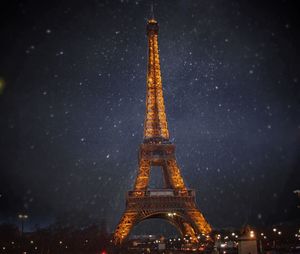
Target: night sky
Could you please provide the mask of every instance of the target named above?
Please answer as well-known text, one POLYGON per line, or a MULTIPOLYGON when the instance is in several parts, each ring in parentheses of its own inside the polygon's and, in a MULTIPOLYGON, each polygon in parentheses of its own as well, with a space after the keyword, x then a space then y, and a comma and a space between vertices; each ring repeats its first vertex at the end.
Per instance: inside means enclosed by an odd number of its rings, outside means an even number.
MULTIPOLYGON (((132 188, 136 174, 138 145, 142 142, 145 107, 147 54, 146 21, 150 11, 150 1, 143 0, 95 1, 8 1, 1 1, 0 80, 0 222, 17 222, 17 213, 24 212, 29 215, 27 230, 37 224, 45 226, 56 221, 79 225, 85 225, 106 220, 109 230, 113 230, 124 209, 126 191, 132 188)), ((177 157, 186 185, 196 189, 198 206, 213 227, 239 227, 245 223, 259 226, 288 221, 299 221, 298 199, 292 190, 300 189, 300 41, 298 9, 294 1, 182 0, 157 1, 155 5, 155 14, 160 26, 159 40, 162 75, 166 108, 171 139, 177 146, 177 157)), ((159 187, 159 176, 155 170, 151 182, 152 187, 159 187)))

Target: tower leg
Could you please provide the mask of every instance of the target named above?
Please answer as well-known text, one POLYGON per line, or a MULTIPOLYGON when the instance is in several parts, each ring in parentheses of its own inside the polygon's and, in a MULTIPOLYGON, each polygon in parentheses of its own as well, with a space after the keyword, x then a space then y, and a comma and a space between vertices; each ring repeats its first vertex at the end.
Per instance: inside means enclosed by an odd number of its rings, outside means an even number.
POLYGON ((167 161, 167 165, 170 181, 173 189, 177 189, 186 190, 186 187, 184 183, 183 179, 181 175, 180 170, 175 159, 171 160, 169 160, 167 161))
POLYGON ((188 210, 187 213, 188 216, 191 221, 193 221, 196 227, 196 229, 198 232, 202 232, 204 234, 209 234, 211 231, 211 227, 205 219, 201 212, 197 209, 192 209, 194 210, 188 210))
POLYGON ((184 236, 188 235, 190 237, 189 240, 193 243, 198 243, 198 239, 194 229, 193 228, 189 223, 185 222, 183 224, 184 229, 183 233, 183 237, 184 236))
POLYGON ((138 173, 135 184, 134 189, 134 190, 139 191, 146 190, 147 187, 149 182, 150 172, 150 161, 148 160, 141 159, 139 163, 139 168, 138 173))
POLYGON ((125 211, 114 233, 113 239, 115 244, 121 244, 126 238, 129 234, 137 219, 138 212, 130 211, 125 211))

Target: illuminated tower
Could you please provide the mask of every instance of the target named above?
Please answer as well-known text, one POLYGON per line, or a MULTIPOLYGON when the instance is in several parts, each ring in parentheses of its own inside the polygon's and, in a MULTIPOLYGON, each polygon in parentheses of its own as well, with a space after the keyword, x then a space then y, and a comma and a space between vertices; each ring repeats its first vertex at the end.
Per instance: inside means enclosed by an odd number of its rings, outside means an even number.
POLYGON ((170 142, 164 103, 160 66, 158 44, 158 33, 159 27, 157 21, 152 17, 147 24, 148 48, 147 91, 146 106, 146 113, 144 127, 144 138, 139 150, 139 166, 133 190, 128 192, 126 200, 126 208, 120 221, 114 233, 114 243, 119 244, 123 242, 129 234, 133 226, 146 219, 153 218, 161 218, 166 220, 176 227, 182 235, 188 235, 193 242, 197 242, 197 234, 210 234, 211 228, 200 211, 197 209, 195 201, 195 191, 186 187, 177 164, 175 156, 175 145, 170 142), (163 189, 148 189, 151 166, 161 167, 163 173, 164 185, 163 189))

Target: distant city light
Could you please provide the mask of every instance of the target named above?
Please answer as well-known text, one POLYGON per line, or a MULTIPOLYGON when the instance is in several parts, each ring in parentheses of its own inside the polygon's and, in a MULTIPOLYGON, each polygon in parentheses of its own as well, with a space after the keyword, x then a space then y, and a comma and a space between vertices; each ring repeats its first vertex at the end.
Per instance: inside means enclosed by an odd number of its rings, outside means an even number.
POLYGON ((3 92, 5 87, 5 83, 4 78, 3 80, 0 76, 0 96, 3 92))
POLYGON ((168 213, 167 215, 170 217, 176 216, 178 214, 174 213, 168 213))

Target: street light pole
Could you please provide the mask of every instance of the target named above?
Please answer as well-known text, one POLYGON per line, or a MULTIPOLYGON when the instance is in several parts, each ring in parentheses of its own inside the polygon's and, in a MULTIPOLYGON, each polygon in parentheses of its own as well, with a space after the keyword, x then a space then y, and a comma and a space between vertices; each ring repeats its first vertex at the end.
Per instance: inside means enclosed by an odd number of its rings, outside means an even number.
MULTIPOLYGON (((294 194, 298 195, 299 200, 300 198, 300 190, 298 189, 293 191, 294 194)), ((299 208, 300 208, 300 205, 296 206, 299 208)))
POLYGON ((26 214, 19 214, 18 217, 21 221, 21 240, 20 244, 21 254, 23 253, 23 242, 24 226, 24 222, 28 217, 28 215, 26 214))

